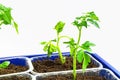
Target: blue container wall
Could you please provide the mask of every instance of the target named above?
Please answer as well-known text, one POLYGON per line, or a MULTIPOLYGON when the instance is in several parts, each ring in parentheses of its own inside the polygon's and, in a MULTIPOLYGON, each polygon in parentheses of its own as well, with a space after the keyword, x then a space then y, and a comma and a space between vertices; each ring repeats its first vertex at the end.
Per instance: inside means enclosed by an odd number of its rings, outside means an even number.
POLYGON ((4 62, 5 61, 10 61, 12 65, 13 64, 23 66, 24 66, 28 65, 26 59, 22 58, 12 58, 10 59, 3 59, 5 60, 0 59, 0 63, 4 62))

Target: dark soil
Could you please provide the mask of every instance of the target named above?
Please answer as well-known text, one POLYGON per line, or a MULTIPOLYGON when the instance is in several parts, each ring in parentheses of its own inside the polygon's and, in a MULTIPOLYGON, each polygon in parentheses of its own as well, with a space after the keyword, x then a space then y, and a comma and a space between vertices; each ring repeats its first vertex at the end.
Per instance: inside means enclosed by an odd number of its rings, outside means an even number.
MULTIPOLYGON (((28 66, 22 66, 11 64, 7 67, 9 68, 1 69, 0 70, 0 75, 5 74, 13 73, 20 72, 28 70, 28 66)), ((15 80, 16 80, 16 79, 15 78, 15 80)))
MULTIPOLYGON (((36 80, 73 80, 73 76, 71 75, 59 75, 55 76, 51 76, 43 78, 39 78, 36 80)), ((103 77, 99 76, 87 76, 77 75, 77 76, 76 80, 107 80, 103 77)))
POLYGON ((28 77, 17 76, 13 76, 11 77, 6 77, 0 78, 0 80, 33 80, 28 77))
MULTIPOLYGON (((34 67, 34 71, 37 72, 41 72, 39 73, 43 72, 41 73, 46 72, 58 71, 71 70, 73 69, 72 65, 73 67, 73 62, 71 61, 73 61, 71 57, 67 57, 66 60, 65 64, 61 64, 61 63, 59 59, 60 58, 58 58, 54 60, 45 60, 47 59, 43 60, 36 60, 32 62, 34 67)), ((99 66, 94 65, 94 62, 93 64, 92 60, 88 67, 89 68, 94 68, 99 66)), ((81 69, 82 67, 83 66, 79 63, 77 63, 77 69, 81 69)))

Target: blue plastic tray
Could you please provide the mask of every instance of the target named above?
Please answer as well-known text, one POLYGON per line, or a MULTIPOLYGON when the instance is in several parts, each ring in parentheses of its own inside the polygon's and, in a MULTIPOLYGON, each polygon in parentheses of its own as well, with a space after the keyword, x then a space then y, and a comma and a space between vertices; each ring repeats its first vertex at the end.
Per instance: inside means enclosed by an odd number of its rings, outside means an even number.
MULTIPOLYGON (((100 62, 102 63, 103 67, 109 69, 119 78, 120 78, 120 72, 111 65, 97 54, 95 53, 91 54, 90 55, 92 56, 100 62)), ((39 56, 43 56, 47 54, 39 54, 35 55, 31 55, 25 56, 31 58, 32 57, 39 56)), ((63 54, 70 53, 68 52, 64 52, 63 54)), ((56 54, 58 53, 53 53, 56 54)))
MULTIPOLYGON (((30 59, 26 57, 19 57, 21 56, 17 57, 13 56, 15 57, 8 57, 0 58, 0 63, 4 62, 5 61, 10 61, 11 64, 22 66, 28 66, 28 69, 24 71, 13 72, 8 74, 9 73, 1 74, 0 73, 0 77, 4 76, 8 76, 18 74, 27 73, 31 71, 32 69, 33 71, 33 69, 30 59)), ((0 78, 0 80, 1 80, 1 79, 0 78)))
MULTIPOLYGON (((84 73, 80 70, 77 70, 77 73, 82 76, 82 75, 87 76, 99 76, 103 77, 107 80, 119 80, 118 77, 117 77, 112 73, 113 72, 109 70, 104 68, 100 68, 102 69, 92 69, 88 70, 83 74, 84 73)), ((46 77, 53 76, 55 76, 56 74, 52 73, 54 74, 42 75, 38 75, 36 76, 36 80, 42 80, 46 77)), ((57 75, 62 75, 60 76, 64 75, 63 76, 65 75, 72 74, 72 72, 64 72, 57 74, 57 75)), ((92 80, 90 79, 84 78, 86 79, 84 80, 92 80)), ((57 79, 57 76, 56 77, 57 79)), ((80 78, 80 80, 81 80, 81 79, 80 78)), ((99 80, 100 80, 100 79, 99 78, 99 80)))
MULTIPOLYGON (((89 54, 92 56, 100 62, 102 63, 103 67, 109 69, 119 78, 120 78, 120 72, 111 65, 97 54, 95 53, 93 54, 89 54)), ((33 55, 22 55, 22 57, 28 57, 29 58, 37 56, 43 56, 47 54, 35 54, 33 55)), ((11 57, 2 57, 4 58, 0 58, 0 59, 11 58, 11 57)), ((70 52, 63 52, 63 54, 68 54, 70 52)), ((58 53, 53 53, 56 54, 58 53)), ((11 56, 13 57, 15 56, 11 56)), ((18 56, 17 55, 17 57, 18 57, 18 56)), ((20 55, 20 57, 21 57, 21 56, 20 55)))
POLYGON ((120 72, 115 68, 102 58, 97 54, 95 53, 90 55, 94 56, 93 57, 103 64, 103 67, 109 69, 119 78, 120 78, 120 72))
MULTIPOLYGON (((103 67, 109 69, 119 78, 120 78, 120 72, 111 65, 97 54, 95 53, 91 54, 90 55, 92 56, 100 62, 102 63, 103 67)), ((35 55, 31 55, 25 56, 31 58, 32 57, 39 56, 43 56, 47 54, 39 54, 35 55)), ((62 54, 68 54, 70 52, 65 52, 62 54)), ((58 54, 56 53, 55 53, 53 54, 58 54)))

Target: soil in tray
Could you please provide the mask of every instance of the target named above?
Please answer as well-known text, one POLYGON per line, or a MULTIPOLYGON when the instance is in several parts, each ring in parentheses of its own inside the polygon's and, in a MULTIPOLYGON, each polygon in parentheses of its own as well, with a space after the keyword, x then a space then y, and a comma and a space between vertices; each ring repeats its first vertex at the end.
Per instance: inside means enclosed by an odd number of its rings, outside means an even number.
POLYGON ((33 80, 28 77, 18 76, 13 76, 11 77, 6 77, 0 78, 0 80, 33 80))
POLYGON ((28 66, 22 66, 11 64, 6 68, 4 69, 0 69, 0 75, 5 74, 14 73, 18 72, 22 72, 28 70, 28 66))
MULTIPOLYGON (((70 75, 60 75, 50 76, 43 78, 39 78, 36 80, 73 80, 73 76, 69 74, 70 75)), ((77 75, 77 76, 76 80, 106 80, 104 77, 100 76, 87 76, 77 75)))
MULTIPOLYGON (((41 73, 46 72, 58 71, 71 70, 73 69, 72 65, 73 66, 72 58, 71 57, 67 57, 66 60, 65 64, 61 64, 60 60, 58 59, 60 58, 58 58, 54 60, 46 60, 48 59, 42 60, 36 60, 32 62, 34 67, 34 71, 37 72, 41 72, 39 73, 43 72, 41 73)), ((88 67, 88 68, 92 68, 99 67, 93 63, 91 59, 91 62, 88 67)), ((77 63, 77 69, 81 69, 82 65, 79 63, 77 63)))

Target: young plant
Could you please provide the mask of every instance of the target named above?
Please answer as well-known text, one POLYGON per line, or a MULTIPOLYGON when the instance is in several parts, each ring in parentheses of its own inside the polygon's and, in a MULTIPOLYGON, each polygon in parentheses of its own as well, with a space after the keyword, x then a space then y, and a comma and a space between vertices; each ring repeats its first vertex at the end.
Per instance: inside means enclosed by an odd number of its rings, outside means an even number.
MULTIPOLYGON (((17 33, 19 33, 18 29, 18 25, 17 24, 14 20, 11 14, 11 10, 13 10, 9 7, 5 7, 4 5, 0 4, 0 26, 3 25, 3 24, 6 25, 13 25, 13 26, 15 29, 17 33)), ((0 28, 1 28, 2 27, 0 27, 0 28)))
POLYGON ((78 31, 78 36, 77 41, 76 43, 74 39, 72 39, 69 41, 64 43, 69 44, 70 49, 70 53, 73 58, 73 74, 74 80, 76 80, 76 61, 79 61, 77 62, 82 63, 82 67, 83 71, 83 73, 91 61, 89 56, 87 56, 89 55, 85 53, 85 51, 89 52, 92 51, 91 47, 94 46, 95 46, 95 44, 90 42, 91 41, 87 41, 82 44, 80 44, 81 37, 82 31, 82 29, 83 27, 88 28, 89 24, 89 23, 93 25, 98 28, 99 28, 99 26, 97 22, 98 20, 99 22, 99 19, 94 12, 88 12, 83 15, 79 17, 76 17, 76 18, 73 23, 73 25, 77 27, 78 31))
POLYGON ((59 54, 60 60, 62 64, 65 63, 65 58, 62 54, 61 50, 60 49, 59 42, 60 44, 60 39, 64 37, 68 37, 66 36, 61 36, 60 33, 62 32, 65 25, 65 23, 61 21, 59 21, 55 26, 55 28, 54 28, 56 31, 57 35, 56 39, 48 41, 49 42, 44 41, 46 42, 42 42, 40 43, 44 45, 44 46, 43 50, 48 53, 48 56, 51 56, 53 52, 58 52, 59 54))
POLYGON ((77 62, 82 63, 82 67, 83 71, 84 72, 91 61, 90 57, 89 55, 85 53, 85 51, 90 52, 92 51, 91 47, 94 46, 95 46, 95 44, 89 41, 87 41, 82 44, 80 42, 81 38, 82 30, 83 27, 88 28, 89 24, 91 24, 98 28, 99 28, 99 26, 97 22, 99 21, 99 19, 94 12, 88 12, 79 17, 76 17, 73 23, 72 24, 77 27, 78 31, 78 35, 77 42, 75 42, 74 38, 70 38, 69 36, 60 36, 60 34, 63 30, 63 28, 65 24, 66 23, 64 23, 60 21, 56 24, 55 29, 57 32, 57 38, 53 40, 51 40, 47 42, 41 42, 43 43, 40 43, 44 45, 44 49, 43 50, 48 52, 48 56, 49 56, 54 52, 58 51, 61 62, 64 63, 65 61, 65 57, 62 56, 62 53, 59 46, 59 42, 61 38, 68 38, 69 40, 68 42, 64 42, 66 45, 67 43, 70 48, 70 54, 73 58, 73 74, 74 80, 76 80, 76 62, 79 61, 77 62))
MULTIPOLYGON (((13 26, 15 29, 17 33, 19 33, 18 29, 18 25, 17 24, 14 20, 11 14, 11 8, 7 7, 3 6, 5 5, 0 4, 0 29, 3 24, 6 25, 13 25, 13 26)), ((0 69, 7 68, 9 66, 10 62, 11 61, 5 61, 1 63, 0 64, 0 69)))
POLYGON ((10 65, 10 61, 5 61, 1 63, 0 64, 0 69, 6 68, 10 65))

